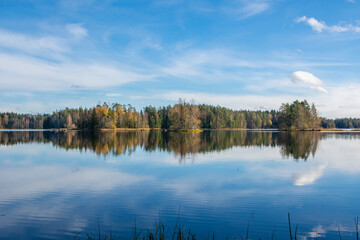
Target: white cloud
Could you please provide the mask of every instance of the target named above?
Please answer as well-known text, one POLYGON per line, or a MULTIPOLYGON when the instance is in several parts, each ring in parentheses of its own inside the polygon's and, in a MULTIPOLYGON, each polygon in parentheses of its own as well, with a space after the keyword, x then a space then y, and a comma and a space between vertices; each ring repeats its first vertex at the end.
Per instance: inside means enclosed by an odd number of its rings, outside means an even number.
MULTIPOLYGON (((0 50, 0 83, 3 91, 31 92, 32 91, 63 91, 71 88, 86 89, 95 89, 121 85, 127 83, 138 81, 145 81, 153 78, 153 74, 142 74, 141 71, 130 66, 121 66, 117 63, 103 63, 98 61, 86 62, 77 62, 67 59, 64 53, 70 52, 71 41, 61 37, 35 37, 11 32, 0 29, 0 47, 7 48, 9 53, 0 50)), ((65 28, 76 38, 82 38, 87 36, 87 30, 80 24, 68 24, 65 28)))
POLYGON ((184 40, 186 41, 180 41, 175 44, 175 49, 178 51, 182 51, 190 47, 194 44, 194 42, 189 40, 184 40))
POLYGON ((82 88, 95 89, 121 85, 132 82, 151 80, 153 76, 144 74, 129 70, 127 70, 132 68, 125 66, 126 70, 123 70, 117 67, 102 63, 79 63, 68 61, 57 63, 50 62, 38 59, 32 57, 18 56, 0 53, 0 72, 1 76, 0 81, 3 90, 32 91, 56 91, 67 90, 74 86, 82 88))
POLYGON ((341 25, 340 24, 331 26, 327 26, 325 22, 321 21, 319 21, 313 17, 309 18, 305 16, 298 18, 295 21, 299 23, 300 22, 304 22, 310 26, 314 31, 319 32, 327 31, 330 32, 339 32, 337 33, 346 32, 351 32, 360 33, 360 28, 359 26, 355 26, 351 24, 341 25))
POLYGON ((74 36, 77 38, 83 38, 88 36, 88 34, 87 29, 84 28, 81 23, 77 23, 79 24, 68 24, 66 25, 66 29, 74 36))
POLYGON ((0 96, 2 96, 8 98, 15 98, 20 97, 24 98, 28 97, 32 97, 35 95, 32 93, 28 92, 24 91, 24 92, 13 91, 9 92, 9 91, 7 92, 0 92, 0 96))
MULTIPOLYGON (((0 106, 0 112, 7 112, 28 113, 32 113, 36 114, 39 113, 41 114, 46 113, 50 113, 56 109, 62 109, 60 108, 56 108, 57 106, 52 105, 50 110, 49 108, 51 103, 48 100, 45 104, 45 102, 40 102, 28 100, 24 100, 26 101, 15 103, 13 103, 4 101, 2 102, 2 106, 0 106)), ((20 98, 23 99, 25 98, 20 98)))
POLYGON ((209 81, 230 80, 228 79, 239 80, 244 72, 244 68, 248 68, 248 69, 264 67, 265 64, 249 60, 244 60, 227 49, 213 49, 203 50, 190 50, 181 55, 176 55, 170 59, 168 65, 159 69, 160 73, 166 76, 198 81, 200 79, 209 81))
POLYGON ((238 1, 234 0, 229 4, 222 8, 223 13, 234 17, 238 19, 243 19, 255 16, 256 15, 260 14, 270 9, 270 1, 266 0, 254 0, 250 1, 246 0, 242 0, 238 1))
POLYGON ((304 83, 314 85, 321 85, 322 83, 322 81, 318 78, 316 77, 312 74, 308 72, 301 71, 297 71, 291 74, 291 78, 294 83, 304 83))
POLYGON ((316 103, 320 111, 320 115, 333 118, 344 117, 360 117, 360 114, 358 110, 360 107, 360 85, 353 85, 349 84, 345 85, 344 83, 339 83, 339 85, 328 87, 328 94, 320 94, 310 99, 316 103))
POLYGON ((243 18, 247 18, 261 13, 269 9, 270 5, 267 2, 263 1, 246 1, 246 3, 244 7, 240 10, 243 14, 243 18))
POLYGON ((32 37, 21 34, 10 32, 0 29, 0 46, 6 48, 14 50, 18 50, 30 53, 49 52, 47 51, 58 52, 64 52, 68 50, 67 45, 66 47, 65 41, 59 38, 49 36, 41 37, 32 37))
POLYGON ((118 93, 107 93, 106 96, 109 97, 119 97, 123 95, 119 93, 118 93))
POLYGON ((310 86, 310 89, 321 92, 325 93, 329 93, 328 92, 324 87, 318 86, 310 86))
POLYGON ((321 22, 320 22, 314 18, 308 18, 305 16, 302 17, 297 19, 296 21, 299 22, 305 22, 312 27, 312 29, 318 32, 322 32, 325 27, 326 29, 326 27, 325 23, 321 22))
POLYGON ((308 72, 300 71, 296 71, 290 75, 291 80, 295 83, 297 84, 301 84, 310 85, 310 89, 322 92, 327 93, 327 91, 323 86, 322 88, 323 83, 321 80, 312 74, 308 72))
POLYGON ((151 38, 147 37, 149 38, 147 38, 143 40, 142 40, 140 44, 143 45, 144 49, 146 46, 146 48, 150 48, 156 50, 163 50, 163 49, 160 43, 151 38))
MULTIPOLYGON (((168 63, 164 66, 160 66, 159 74, 169 77, 181 78, 192 81, 206 80, 207 81, 217 81, 234 80, 249 83, 251 78, 255 75, 259 75, 260 70, 254 73, 254 69, 261 69, 262 73, 267 72, 272 73, 276 72, 280 69, 286 70, 296 68, 306 68, 320 66, 342 66, 347 64, 339 62, 332 62, 323 60, 313 61, 300 61, 295 58, 289 59, 289 58, 277 60, 259 60, 260 57, 265 58, 259 55, 259 59, 253 56, 249 56, 245 53, 234 52, 234 51, 228 48, 219 48, 217 49, 191 49, 181 54, 177 54, 169 58, 168 63)), ((261 76, 261 86, 269 80, 261 76)), ((256 84, 260 87, 258 83, 256 84)))

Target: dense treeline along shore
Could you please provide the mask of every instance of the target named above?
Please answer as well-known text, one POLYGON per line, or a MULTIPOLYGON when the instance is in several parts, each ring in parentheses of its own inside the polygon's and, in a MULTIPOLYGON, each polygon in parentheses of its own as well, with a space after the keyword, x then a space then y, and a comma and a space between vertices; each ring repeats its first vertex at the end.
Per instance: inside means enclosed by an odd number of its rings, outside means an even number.
POLYGON ((360 119, 350 118, 345 118, 332 120, 318 117, 314 103, 311 107, 306 100, 300 102, 296 101, 290 104, 283 104, 279 110, 263 111, 235 110, 223 107, 203 104, 197 105, 180 100, 176 105, 156 108, 152 106, 148 106, 138 112, 132 105, 110 104, 105 103, 91 108, 66 109, 54 112, 51 114, 36 114, 0 113, 0 129, 49 129, 53 128, 84 129, 94 130, 103 129, 134 129, 139 128, 143 129, 152 128, 173 129, 173 130, 238 128, 245 129, 271 129, 294 130, 313 130, 323 128, 360 128, 360 119))

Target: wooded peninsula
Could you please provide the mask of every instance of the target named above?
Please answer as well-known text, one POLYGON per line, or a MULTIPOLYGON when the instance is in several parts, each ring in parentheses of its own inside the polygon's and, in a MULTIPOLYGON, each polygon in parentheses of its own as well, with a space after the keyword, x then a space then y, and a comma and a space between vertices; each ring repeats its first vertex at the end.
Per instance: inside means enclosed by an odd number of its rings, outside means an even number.
POLYGON ((310 106, 306 100, 302 101, 295 101, 290 104, 282 104, 279 110, 264 111, 234 110, 225 107, 202 104, 197 105, 180 99, 176 105, 157 108, 153 106, 147 106, 138 112, 132 105, 110 104, 104 103, 91 108, 82 108, 72 109, 68 108, 48 114, 21 114, 10 112, 0 113, 0 129, 48 129, 59 128, 89 130, 112 129, 153 129, 157 128, 175 130, 214 129, 269 129, 292 130, 318 130, 321 128, 329 129, 334 128, 360 128, 360 118, 352 118, 328 119, 319 117, 314 104, 310 106))

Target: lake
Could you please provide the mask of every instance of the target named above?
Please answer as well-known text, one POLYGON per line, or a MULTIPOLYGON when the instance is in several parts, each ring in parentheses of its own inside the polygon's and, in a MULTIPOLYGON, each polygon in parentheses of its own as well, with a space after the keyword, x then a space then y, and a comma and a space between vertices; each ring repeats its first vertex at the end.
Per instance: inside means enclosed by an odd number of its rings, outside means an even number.
POLYGON ((245 237, 248 228, 250 239, 271 239, 273 234, 278 239, 289 239, 288 214, 291 214, 292 232, 298 226, 297 235, 299 239, 338 239, 339 227, 343 239, 356 239, 354 217, 360 216, 360 133, 348 132, 327 133, 317 132, 295 132, 226 130, 206 131, 199 133, 179 133, 155 130, 143 132, 104 132, 97 134, 79 131, 62 132, 42 131, 0 131, 0 239, 86 239, 87 234, 96 237, 100 227, 103 234, 111 232, 118 239, 130 239, 132 235, 132 226, 136 224, 137 229, 153 229, 156 222, 161 222, 171 230, 177 222, 185 229, 191 228, 198 238, 207 239, 213 236, 223 239, 227 237, 241 239, 240 234, 245 237))

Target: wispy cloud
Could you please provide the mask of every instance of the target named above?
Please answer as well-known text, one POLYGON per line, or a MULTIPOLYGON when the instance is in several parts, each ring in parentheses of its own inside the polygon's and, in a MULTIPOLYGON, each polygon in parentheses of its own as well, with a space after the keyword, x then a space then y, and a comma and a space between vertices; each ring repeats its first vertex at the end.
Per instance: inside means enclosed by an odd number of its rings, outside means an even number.
POLYGON ((123 95, 124 94, 118 93, 107 93, 106 96, 109 97, 119 97, 123 95))
POLYGON ((318 32, 322 32, 324 31, 341 33, 342 32, 351 32, 360 33, 360 26, 355 26, 351 24, 341 24, 330 26, 327 25, 324 21, 320 21, 312 17, 310 18, 303 16, 304 17, 297 18, 295 21, 299 23, 302 22, 303 22, 309 25, 314 31, 318 32))
POLYGON ((88 31, 82 25, 84 24, 79 23, 77 24, 68 24, 66 25, 66 29, 75 37, 80 39, 88 36, 88 31))
POLYGON ((169 77, 181 78, 190 81, 197 81, 201 80, 212 81, 221 81, 230 80, 245 81, 249 83, 249 79, 259 75, 259 71, 254 73, 255 69, 261 70, 262 73, 269 72, 274 72, 297 68, 304 68, 334 66, 342 66, 347 64, 343 62, 336 62, 328 60, 308 61, 296 57, 292 58, 281 58, 272 55, 263 60, 258 57, 253 55, 247 57, 247 52, 237 52, 227 48, 211 49, 195 49, 194 48, 183 52, 182 54, 176 54, 167 60, 168 64, 160 67, 159 74, 169 77))
POLYGON ((269 9, 270 8, 270 4, 266 1, 244 1, 244 5, 240 10, 240 11, 243 15, 241 16, 244 18, 252 17, 253 16, 261 13, 269 9))
POLYGON ((154 76, 150 74, 142 74, 140 70, 128 70, 133 68, 128 66, 123 69, 119 67, 110 65, 103 63, 83 63, 68 61, 57 63, 50 62, 30 57, 20 55, 0 54, 0 71, 1 75, 0 82, 3 90, 51 91, 69 90, 72 86, 78 86, 78 88, 91 89, 105 88, 113 86, 118 86, 126 83, 151 80, 154 76))
POLYGON ((68 50, 68 48, 64 40, 60 38, 51 36, 34 37, 7 31, 0 28, 0 46, 4 48, 21 51, 29 53, 33 53, 48 52, 50 51, 55 52, 64 52, 68 50))
POLYGON ((81 58, 74 60, 69 58, 74 52, 72 48, 73 39, 80 39, 87 36, 87 30, 80 24, 68 24, 65 27, 74 38, 69 40, 64 36, 43 36, 37 37, 7 31, 0 29, 0 50, 5 47, 6 51, 0 51, 0 82, 3 91, 26 91, 30 92, 37 91, 64 91, 72 89, 84 90, 89 89, 103 89, 132 82, 151 80, 155 75, 151 73, 144 74, 144 70, 116 62, 111 62, 104 60, 81 60, 81 58))
POLYGON ((145 49, 150 49, 159 51, 163 50, 163 48, 160 42, 160 41, 157 40, 148 36, 144 37, 142 38, 144 39, 133 41, 128 47, 129 51, 132 51, 133 53, 138 52, 145 49))
POLYGON ((71 45, 72 41, 77 39, 81 39, 88 36, 87 30, 80 24, 66 24, 65 28, 74 38, 65 37, 67 36, 42 34, 42 36, 23 34, 10 31, 4 29, 0 29, 0 47, 8 50, 20 52, 27 54, 40 56, 44 56, 50 58, 56 56, 60 56, 65 53, 69 53, 71 50, 71 45))
POLYGON ((239 1, 231 1, 230 4, 226 4, 222 9, 223 12, 232 16, 233 16, 238 19, 245 19, 262 13, 270 9, 271 6, 270 1, 266 0, 258 0, 250 1, 246 0, 243 0, 239 1))
POLYGON ((194 81, 205 80, 210 82, 232 80, 240 80, 242 75, 240 72, 245 68, 250 69, 258 67, 257 62, 246 60, 236 56, 236 54, 232 53, 227 49, 191 49, 181 54, 182 55, 176 54, 168 60, 169 63, 159 69, 159 73, 167 77, 181 78, 190 81, 194 81))

